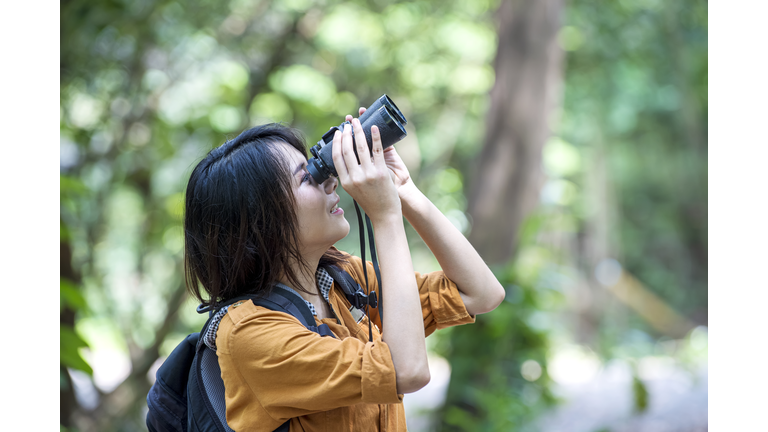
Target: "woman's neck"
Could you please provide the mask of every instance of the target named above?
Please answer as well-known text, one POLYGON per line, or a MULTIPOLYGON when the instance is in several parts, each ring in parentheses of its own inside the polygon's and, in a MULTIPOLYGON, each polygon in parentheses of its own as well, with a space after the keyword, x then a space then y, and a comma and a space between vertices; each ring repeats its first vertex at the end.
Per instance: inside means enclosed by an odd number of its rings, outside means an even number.
POLYGON ((319 294, 316 281, 315 274, 319 264, 320 259, 322 255, 317 256, 305 254, 303 255, 305 266, 298 262, 293 262, 289 265, 292 271, 297 280, 294 282, 288 279, 286 274, 280 278, 280 282, 298 291, 301 295, 309 300, 301 290, 303 290, 313 294, 319 294), (294 286, 297 282, 300 286, 294 286))

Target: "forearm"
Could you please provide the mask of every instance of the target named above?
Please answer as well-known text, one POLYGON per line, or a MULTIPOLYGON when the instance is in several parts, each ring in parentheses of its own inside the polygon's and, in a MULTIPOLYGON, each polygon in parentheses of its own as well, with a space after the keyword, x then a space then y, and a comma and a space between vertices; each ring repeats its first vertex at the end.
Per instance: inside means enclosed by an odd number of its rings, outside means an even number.
POLYGON ((400 215, 394 215, 383 221, 374 221, 374 232, 380 265, 383 318, 382 338, 388 344, 396 371, 398 392, 403 393, 413 392, 424 386, 429 380, 429 374, 425 342, 425 335, 420 300, 402 218, 400 215))
POLYGON ((504 299, 504 289, 484 261, 466 238, 448 219, 413 183, 409 183, 402 187, 401 198, 403 214, 431 250, 447 277, 457 285, 468 312, 473 315, 492 311, 504 299))

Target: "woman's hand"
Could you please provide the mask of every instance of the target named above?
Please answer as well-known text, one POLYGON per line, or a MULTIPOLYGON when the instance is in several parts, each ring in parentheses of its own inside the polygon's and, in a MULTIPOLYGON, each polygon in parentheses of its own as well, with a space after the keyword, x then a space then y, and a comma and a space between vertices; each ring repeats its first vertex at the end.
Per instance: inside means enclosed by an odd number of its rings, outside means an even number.
POLYGON ((400 218, 401 212, 401 205, 396 188, 386 164, 379 131, 376 126, 371 127, 372 145, 372 155, 368 148, 365 135, 358 119, 351 119, 352 129, 346 125, 343 132, 336 132, 333 141, 333 158, 340 182, 349 195, 361 205, 374 224, 378 221, 392 217, 400 218), (355 156, 354 149, 356 149, 360 160, 355 156), (353 130, 355 138, 353 145, 352 135, 353 130))
MULTIPOLYGON (((407 167, 398 154, 394 146, 391 146, 384 150, 384 158, 385 164, 389 170, 393 181, 398 191, 398 193, 401 199, 410 192, 411 188, 415 188, 415 184, 412 182, 409 171, 407 167)), ((360 117, 366 110, 366 108, 362 107, 358 109, 360 117)), ((352 121, 352 116, 348 114, 346 121, 352 121)))

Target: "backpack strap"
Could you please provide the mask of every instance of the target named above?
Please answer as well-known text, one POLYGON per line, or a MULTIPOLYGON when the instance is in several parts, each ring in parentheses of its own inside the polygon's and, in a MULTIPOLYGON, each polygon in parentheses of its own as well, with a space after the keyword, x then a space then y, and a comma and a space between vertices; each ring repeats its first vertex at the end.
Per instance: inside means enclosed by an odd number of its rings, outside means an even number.
POLYGON ((336 283, 338 283, 351 305, 361 310, 367 306, 375 308, 378 306, 377 292, 372 290, 369 294, 365 293, 360 285, 349 273, 334 265, 324 267, 336 283))
POLYGON ((266 307, 272 310, 285 312, 295 317, 306 327, 312 326, 315 322, 314 317, 303 299, 299 296, 279 286, 274 286, 267 296, 261 297, 256 297, 252 298, 254 304, 266 307))
POLYGON ((254 304, 268 308, 274 311, 280 311, 286 313, 295 317, 308 329, 322 336, 326 336, 335 337, 331 331, 327 324, 315 325, 315 319, 305 301, 298 295, 279 286, 275 286, 266 297, 259 296, 251 298, 254 304))

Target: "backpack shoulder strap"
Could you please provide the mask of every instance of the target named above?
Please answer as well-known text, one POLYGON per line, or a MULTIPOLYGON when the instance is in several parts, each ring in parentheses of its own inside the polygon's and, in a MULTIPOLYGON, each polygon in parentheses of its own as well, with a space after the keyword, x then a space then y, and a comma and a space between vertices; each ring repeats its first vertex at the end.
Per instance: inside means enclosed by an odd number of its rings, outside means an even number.
POLYGON ((304 300, 299 295, 275 285, 267 296, 251 297, 254 304, 265 307, 271 310, 283 312, 295 317, 308 329, 322 336, 326 336, 335 337, 331 331, 327 324, 315 325, 314 317, 304 300))
POLYGON ((354 294, 357 290, 361 288, 357 281, 347 272, 339 267, 334 265, 329 265, 324 267, 325 269, 333 279, 341 287, 346 296, 354 294))
POLYGON ((274 286, 268 296, 252 297, 254 304, 265 307, 275 311, 279 311, 287 313, 295 317, 306 327, 314 326, 314 317, 303 299, 299 296, 279 286, 274 286))
POLYGON ((367 305, 375 308, 378 304, 375 290, 368 294, 365 293, 360 285, 349 273, 337 266, 333 265, 324 267, 329 274, 333 279, 341 288, 350 304, 358 309, 362 309, 367 305))

